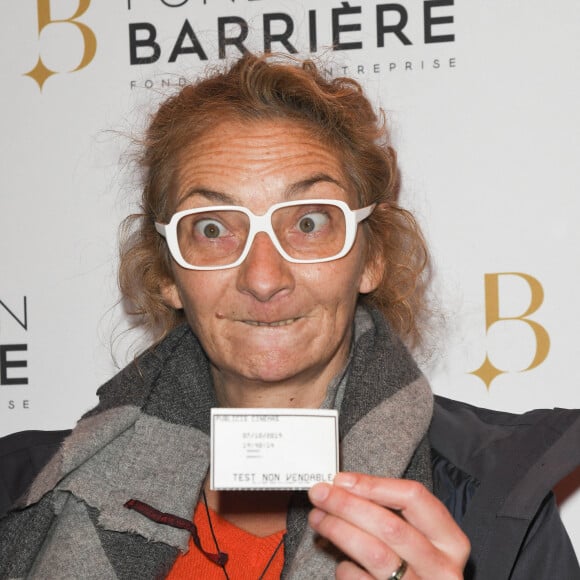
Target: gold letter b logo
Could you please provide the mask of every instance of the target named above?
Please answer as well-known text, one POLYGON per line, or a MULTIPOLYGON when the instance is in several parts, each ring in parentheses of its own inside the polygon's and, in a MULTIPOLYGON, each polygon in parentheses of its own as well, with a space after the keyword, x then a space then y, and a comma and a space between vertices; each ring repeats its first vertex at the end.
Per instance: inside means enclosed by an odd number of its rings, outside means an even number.
MULTIPOLYGON (((37 0, 38 26, 39 39, 44 28, 49 25, 57 23, 62 24, 67 23, 75 26, 80 32, 82 36, 84 45, 83 52, 80 62, 76 68, 68 72, 73 72, 81 69, 87 66, 95 56, 97 43, 96 38, 92 30, 85 24, 77 20, 89 7, 91 0, 78 0, 78 7, 76 11, 70 18, 64 19, 52 19, 51 16, 50 6, 51 0, 37 0)), ((51 76, 58 73, 46 67, 39 54, 38 62, 35 67, 25 74, 35 80, 41 90, 45 81, 51 76)))
MULTIPOLYGON (((502 273, 486 274, 484 278, 485 290, 486 335, 492 325, 501 321, 519 321, 528 325, 534 335, 535 341, 535 354, 530 364, 519 372, 530 370, 541 364, 547 357, 550 346, 550 338, 545 328, 538 323, 527 318, 541 306, 544 296, 543 288, 537 279, 527 274, 515 272, 502 273), (500 316, 499 276, 517 276, 525 280, 531 293, 530 305, 520 316, 500 316)), ((493 380, 499 375, 508 371, 498 369, 493 365, 487 353, 482 365, 470 373, 482 379, 488 389, 493 380)))

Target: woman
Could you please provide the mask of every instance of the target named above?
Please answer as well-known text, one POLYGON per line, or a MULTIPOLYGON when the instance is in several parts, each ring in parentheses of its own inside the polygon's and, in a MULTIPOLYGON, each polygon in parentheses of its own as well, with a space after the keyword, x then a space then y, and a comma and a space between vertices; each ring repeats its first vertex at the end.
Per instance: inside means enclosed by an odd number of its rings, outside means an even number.
MULTIPOLYGON (((483 552, 489 548, 488 528, 479 527, 482 536, 467 569, 470 542, 455 520, 469 519, 468 499, 485 497, 485 481, 462 472, 442 454, 461 414, 469 417, 478 436, 475 410, 443 408, 433 421, 433 398, 426 382, 402 343, 418 344, 423 317, 427 253, 418 228, 411 216, 397 205, 399 183, 395 155, 368 101, 354 80, 325 80, 310 62, 299 66, 247 55, 229 69, 187 87, 160 107, 148 130, 144 146, 143 214, 129 219, 130 236, 121 253, 121 288, 156 339, 156 345, 99 390, 100 405, 85 415, 29 489, 18 509, 0 523, 0 577, 139 578, 159 577, 226 578, 446 578, 487 577, 483 552), (215 407, 339 408, 342 470, 331 485, 322 482, 305 492, 220 492, 208 488, 210 408, 215 407), (451 501, 453 515, 433 493, 434 483, 441 497, 451 501), (426 434, 431 422, 435 440, 444 442, 437 448, 426 434)), ((559 577, 576 570, 574 555, 550 502, 537 506, 527 528, 507 534, 516 544, 507 554, 485 555, 503 566, 493 577, 529 578, 546 568, 559 577), (533 556, 538 545, 544 548, 542 556, 533 556)), ((555 423, 572 428, 578 417, 566 414, 555 423)))

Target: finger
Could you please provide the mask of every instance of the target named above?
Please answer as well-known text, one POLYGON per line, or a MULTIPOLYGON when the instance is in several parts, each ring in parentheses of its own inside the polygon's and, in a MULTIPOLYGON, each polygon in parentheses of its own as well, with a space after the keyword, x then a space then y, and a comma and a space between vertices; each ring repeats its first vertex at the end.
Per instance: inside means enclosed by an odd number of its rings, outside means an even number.
POLYGON ((459 561, 467 559, 470 547, 468 539, 458 526, 445 506, 421 484, 412 480, 390 479, 355 473, 338 473, 334 480, 334 484, 358 496, 363 497, 386 507, 399 511, 404 518, 437 546, 443 549, 459 561))
MULTIPOLYGON (((401 559, 389 546, 376 537, 362 530, 357 526, 339 517, 314 508, 309 515, 309 523, 315 531, 329 540, 345 554, 361 566, 368 572, 366 576, 359 571, 356 575, 347 577, 362 578, 387 578, 400 566, 401 559)), ((354 574, 352 567, 347 567, 347 573, 354 574)))
POLYGON ((363 569, 358 566, 353 562, 346 560, 342 562, 338 565, 336 569, 335 576, 337 580, 373 580, 373 577, 369 574, 363 569))
POLYGON ((313 504, 339 520, 345 521, 357 530, 356 536, 334 520, 323 522, 322 535, 332 533, 332 538, 327 536, 333 543, 340 542, 337 546, 344 551, 349 550, 348 554, 372 573, 384 571, 387 565, 381 560, 386 559, 389 563, 392 571, 398 564, 396 554, 407 561, 420 577, 439 578, 453 578, 452 571, 459 571, 464 568, 466 556, 456 557, 451 548, 447 550, 438 547, 415 527, 393 512, 367 499, 354 495, 339 487, 326 484, 320 484, 311 488, 309 494, 313 504), (352 539, 353 545, 348 544, 352 539))

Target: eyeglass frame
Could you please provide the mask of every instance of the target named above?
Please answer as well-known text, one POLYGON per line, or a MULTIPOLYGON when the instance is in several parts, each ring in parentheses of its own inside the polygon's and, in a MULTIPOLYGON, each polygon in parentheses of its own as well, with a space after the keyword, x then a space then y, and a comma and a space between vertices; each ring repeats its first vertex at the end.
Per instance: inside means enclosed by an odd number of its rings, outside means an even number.
POLYGON ((155 228, 158 233, 165 238, 171 254, 176 263, 185 269, 203 271, 223 270, 236 267, 242 264, 248 255, 256 235, 261 232, 266 233, 281 256, 290 263, 303 264, 322 263, 336 260, 345 256, 353 247, 359 224, 371 215, 377 205, 377 202, 359 209, 353 210, 343 200, 328 199, 306 199, 278 203, 271 205, 263 215, 257 215, 244 206, 228 205, 209 206, 184 210, 174 213, 167 224, 155 222, 155 228), (281 208, 308 204, 317 205, 332 205, 341 209, 345 218, 345 241, 341 251, 331 257, 312 259, 302 259, 294 258, 285 251, 279 241, 273 228, 271 219, 274 212, 281 208), (209 211, 238 211, 246 215, 249 220, 249 229, 244 248, 238 258, 233 263, 217 266, 194 266, 184 259, 179 246, 177 231, 177 223, 186 216, 209 211))

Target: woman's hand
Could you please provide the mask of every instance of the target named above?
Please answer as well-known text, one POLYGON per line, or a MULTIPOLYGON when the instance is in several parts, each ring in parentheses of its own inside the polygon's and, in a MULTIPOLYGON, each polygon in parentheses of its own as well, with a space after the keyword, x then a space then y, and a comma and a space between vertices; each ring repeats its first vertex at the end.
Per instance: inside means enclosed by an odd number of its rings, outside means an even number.
POLYGON ((352 560, 339 563, 335 576, 340 579, 389 579, 405 560, 407 567, 403 580, 432 579, 463 579, 463 572, 470 550, 469 540, 457 525, 443 504, 421 484, 408 480, 383 478, 355 473, 338 473, 333 484, 317 484, 310 489, 309 497, 315 507, 309 515, 309 523, 316 532, 329 540, 352 560))

